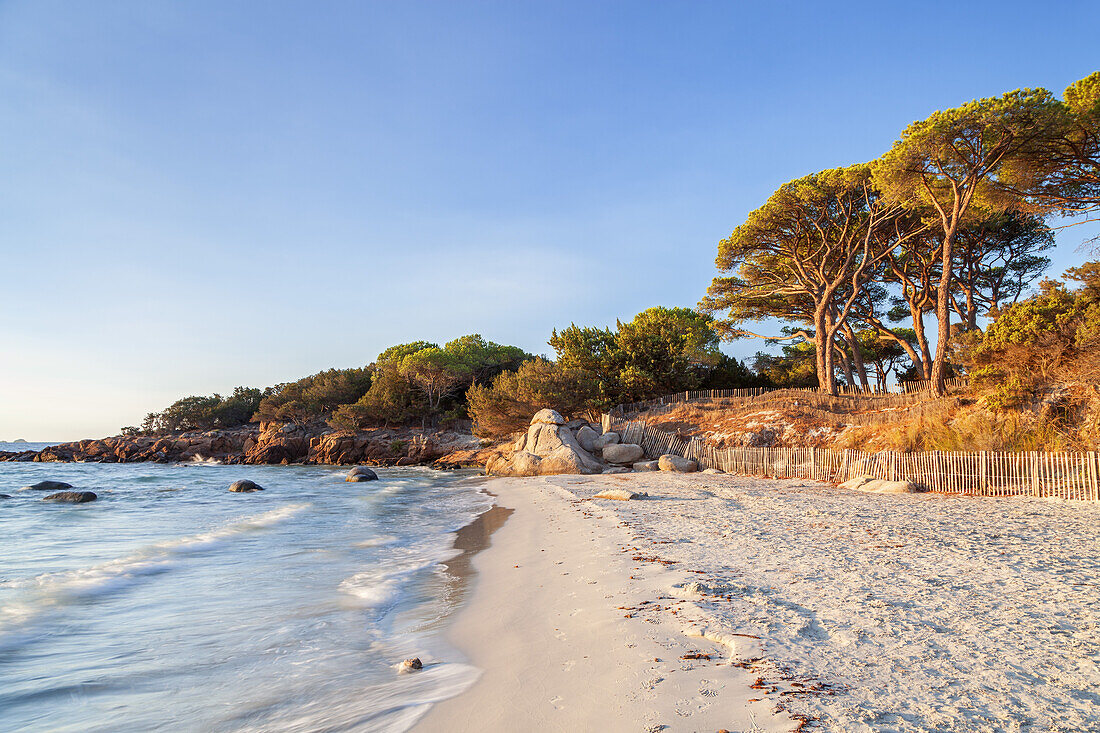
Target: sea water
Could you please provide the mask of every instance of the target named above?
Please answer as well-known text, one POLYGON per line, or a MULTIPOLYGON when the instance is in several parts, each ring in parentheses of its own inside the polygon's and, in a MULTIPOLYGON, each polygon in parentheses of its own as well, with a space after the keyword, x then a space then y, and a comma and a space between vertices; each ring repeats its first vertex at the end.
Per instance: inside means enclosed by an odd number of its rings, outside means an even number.
POLYGON ((492 506, 473 476, 418 468, 378 469, 379 482, 344 483, 345 470, 337 467, 22 463, 0 463, 0 510, 0 730, 82 731, 395 731, 409 728, 431 703, 462 692, 479 674, 440 640, 440 629, 465 592, 464 583, 444 561, 455 556, 455 532, 492 506), (43 502, 44 493, 20 488, 50 478, 99 494, 98 501, 77 505, 43 502), (252 479, 266 490, 245 495, 226 490, 237 479, 252 479), (420 656, 426 667, 415 674, 399 674, 395 666, 410 656, 420 656))

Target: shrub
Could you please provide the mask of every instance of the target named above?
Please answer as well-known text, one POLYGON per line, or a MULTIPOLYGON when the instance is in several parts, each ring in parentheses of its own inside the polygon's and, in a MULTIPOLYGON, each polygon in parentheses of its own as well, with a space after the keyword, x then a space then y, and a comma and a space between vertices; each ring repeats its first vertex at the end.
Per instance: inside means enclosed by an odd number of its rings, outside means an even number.
POLYGON ((592 411, 600 405, 599 388, 586 372, 578 369, 571 369, 540 358, 522 364, 517 370, 502 372, 490 386, 474 385, 467 391, 468 411, 473 420, 475 434, 482 436, 500 436, 523 429, 538 409, 551 408, 571 417, 592 411))
POLYGON ((371 387, 371 372, 369 368, 354 368, 350 369, 330 369, 301 379, 297 381, 278 385, 260 401, 253 419, 259 421, 274 421, 304 423, 327 416, 342 405, 356 402, 371 387))

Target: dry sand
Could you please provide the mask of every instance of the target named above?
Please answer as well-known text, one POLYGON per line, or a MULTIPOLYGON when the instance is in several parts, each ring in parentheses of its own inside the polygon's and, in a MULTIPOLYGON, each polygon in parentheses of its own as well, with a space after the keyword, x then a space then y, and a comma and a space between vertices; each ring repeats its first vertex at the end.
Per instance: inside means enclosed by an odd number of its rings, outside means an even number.
POLYGON ((421 731, 718 731, 791 730, 805 719, 811 729, 851 733, 963 731, 1100 732, 1100 504, 1039 499, 867 494, 813 482, 695 474, 641 473, 495 480, 486 485, 513 514, 473 562, 481 574, 450 638, 485 673, 470 691, 436 706, 422 722, 421 731), (607 488, 649 493, 641 500, 611 501, 592 498, 607 488), (710 654, 711 659, 684 659, 692 653, 710 654))
MULTIPOLYGON (((435 706, 420 722, 416 731, 717 731, 791 731, 791 718, 776 713, 760 691, 749 687, 756 678, 749 670, 731 665, 730 649, 722 643, 686 635, 682 615, 690 613, 691 602, 671 596, 668 589, 696 577, 691 572, 636 558, 653 556, 652 547, 642 547, 603 501, 583 501, 566 486, 586 479, 581 476, 494 480, 485 487, 498 496, 497 504, 515 511, 493 535, 491 547, 475 556, 474 594, 451 627, 450 638, 484 674, 470 691, 435 706)), ((741 637, 736 659, 758 657, 758 641, 741 637)), ((622 486, 611 477, 593 477, 592 488, 622 486)))

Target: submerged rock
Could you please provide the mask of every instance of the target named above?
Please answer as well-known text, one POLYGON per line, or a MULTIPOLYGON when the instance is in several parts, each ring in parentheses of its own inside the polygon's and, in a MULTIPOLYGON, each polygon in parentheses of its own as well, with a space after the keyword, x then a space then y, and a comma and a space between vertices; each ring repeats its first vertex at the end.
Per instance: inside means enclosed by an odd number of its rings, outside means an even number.
POLYGON ((345 479, 348 482, 360 482, 377 480, 378 478, 377 474, 370 468, 361 466, 358 466, 350 470, 345 479))
POLYGON ((413 657, 415 658, 406 659, 400 664, 399 669, 400 672, 407 672, 420 670, 424 667, 421 661, 418 657, 413 657))
POLYGON ((698 471, 698 464, 696 461, 671 454, 664 454, 658 458, 658 463, 660 470, 669 472, 688 473, 698 471))
POLYGON ((23 488, 30 490, 47 491, 64 491, 73 488, 71 484, 59 481, 45 480, 23 488))
POLYGON ((229 488, 229 492, 246 493, 265 490, 261 486, 250 480, 237 480, 229 488))
POLYGON ((61 503, 84 503, 94 501, 98 498, 95 493, 86 491, 64 491, 46 496, 43 500, 61 503))
POLYGON ((0 494, 0 500, 5 499, 10 499, 11 497, 10 495, 4 494, 0 494))

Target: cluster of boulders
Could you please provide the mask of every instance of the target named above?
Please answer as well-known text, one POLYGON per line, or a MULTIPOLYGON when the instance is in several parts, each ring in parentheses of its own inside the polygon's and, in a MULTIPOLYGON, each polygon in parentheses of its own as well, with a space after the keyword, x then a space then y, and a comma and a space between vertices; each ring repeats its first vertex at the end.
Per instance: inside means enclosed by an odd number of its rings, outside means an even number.
POLYGON ((670 454, 662 455, 656 460, 645 460, 645 450, 638 444, 622 443, 620 435, 612 431, 602 432, 601 427, 583 420, 568 421, 556 410, 542 409, 534 415, 527 431, 519 436, 511 446, 509 451, 490 458, 486 465, 486 473, 503 476, 532 476, 539 475, 617 473, 664 470, 685 473, 699 470, 697 462, 670 454))
MULTIPOLYGON (((99 497, 92 491, 72 491, 72 485, 65 482, 49 480, 45 480, 23 488, 23 490, 36 491, 46 491, 53 492, 43 497, 43 501, 58 503, 85 503, 94 501, 99 497)), ((8 494, 0 494, 0 500, 13 498, 8 494)))

